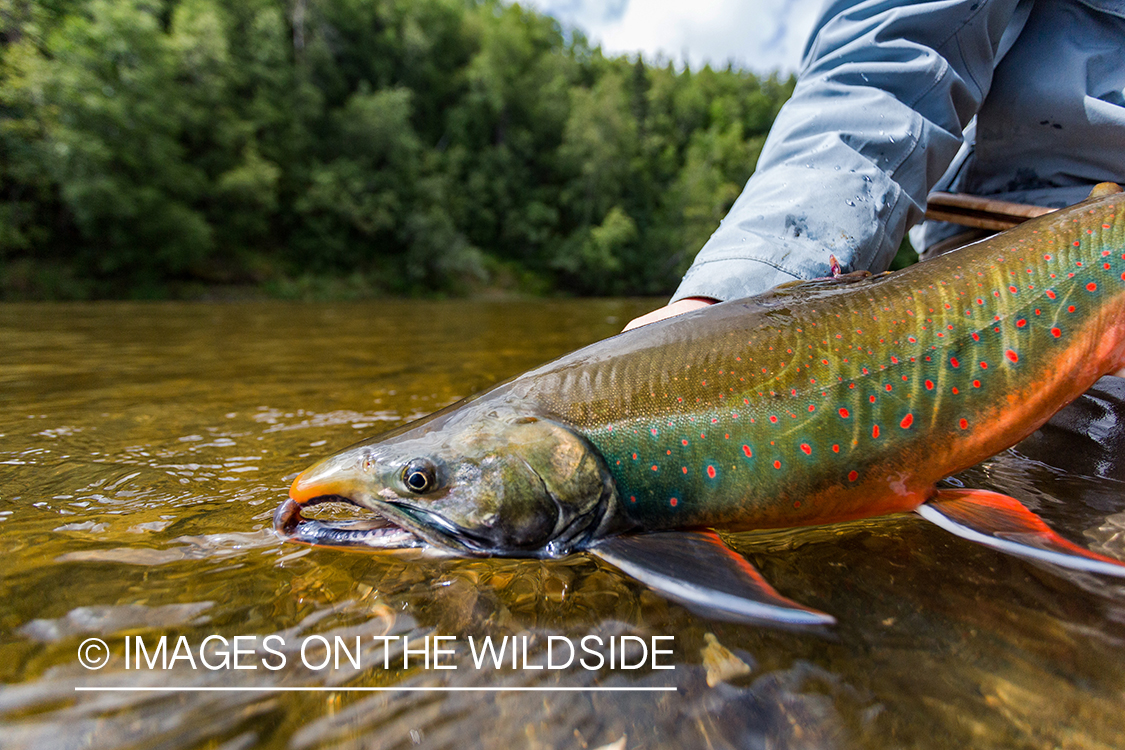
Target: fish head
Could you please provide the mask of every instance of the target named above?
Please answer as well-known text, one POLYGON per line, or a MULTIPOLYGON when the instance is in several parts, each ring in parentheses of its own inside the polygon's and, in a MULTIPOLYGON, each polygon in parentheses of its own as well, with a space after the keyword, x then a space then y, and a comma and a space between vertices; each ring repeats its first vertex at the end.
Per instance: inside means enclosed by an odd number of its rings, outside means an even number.
POLYGON ((580 434, 561 423, 523 409, 477 402, 436 414, 427 420, 355 445, 318 462, 300 474, 292 484, 289 498, 275 513, 275 528, 284 536, 298 541, 335 546, 364 546, 386 549, 430 547, 435 551, 463 555, 550 557, 566 554, 590 538, 607 519, 616 501, 615 484, 598 451, 580 434), (332 500, 350 503, 374 511, 376 526, 356 531, 300 518, 300 509, 332 500))

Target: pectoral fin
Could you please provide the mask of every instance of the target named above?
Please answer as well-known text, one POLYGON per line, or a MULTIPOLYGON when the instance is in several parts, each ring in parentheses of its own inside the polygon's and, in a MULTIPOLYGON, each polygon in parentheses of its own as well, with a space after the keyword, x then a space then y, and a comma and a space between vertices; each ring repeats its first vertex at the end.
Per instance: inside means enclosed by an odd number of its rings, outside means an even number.
POLYGON ((662 532, 614 537, 601 541, 588 551, 653 589, 661 595, 705 616, 737 622, 766 623, 793 626, 820 626, 833 624, 835 620, 829 615, 803 606, 782 596, 768 584, 747 560, 726 546, 714 532, 662 532))
POLYGON ((1125 577, 1125 563, 1087 550, 1063 538, 1051 530, 1044 521, 1013 498, 989 491, 988 490, 939 490, 933 499, 917 508, 916 512, 942 528, 960 537, 1018 556, 1048 562, 1072 569, 1125 577))

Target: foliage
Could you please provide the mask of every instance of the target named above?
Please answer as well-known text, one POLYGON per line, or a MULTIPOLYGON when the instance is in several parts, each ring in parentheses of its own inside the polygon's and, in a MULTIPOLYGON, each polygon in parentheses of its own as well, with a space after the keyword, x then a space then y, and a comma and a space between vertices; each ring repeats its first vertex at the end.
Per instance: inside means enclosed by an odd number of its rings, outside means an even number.
POLYGON ((253 286, 286 294, 345 286, 374 294, 452 294, 496 288, 588 294, 644 294, 669 292, 749 177, 765 135, 793 82, 732 69, 692 71, 603 55, 578 33, 523 7, 488 0, 0 0, 0 297, 148 297, 184 295, 215 285, 253 286))

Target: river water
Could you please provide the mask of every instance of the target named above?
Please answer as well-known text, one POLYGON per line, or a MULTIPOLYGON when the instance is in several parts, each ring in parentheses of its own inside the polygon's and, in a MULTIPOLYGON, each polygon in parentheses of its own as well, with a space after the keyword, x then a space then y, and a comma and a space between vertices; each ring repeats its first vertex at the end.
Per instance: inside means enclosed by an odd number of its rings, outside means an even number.
MULTIPOLYGON (((0 748, 949 748, 1125 748, 1125 584, 1035 565, 962 541, 910 514, 819 529, 737 535, 729 539, 782 593, 837 616, 839 625, 820 635, 734 625, 700 618, 584 555, 556 562, 433 559, 310 548, 280 542, 269 521, 294 474, 322 455, 407 421, 614 331, 654 302, 650 301, 394 302, 344 305, 121 303, 0 307, 0 748), (476 663, 484 638, 520 647, 518 661, 476 663), (551 670, 590 635, 588 661, 551 670), (324 643, 349 649, 325 665, 324 643), (99 670, 82 666, 79 650, 92 661, 109 656, 99 670)), ((1011 493, 1039 511, 1060 534, 1125 560, 1125 483, 1115 458, 1082 463, 1066 439, 1038 438, 957 476, 955 482, 1011 493)))

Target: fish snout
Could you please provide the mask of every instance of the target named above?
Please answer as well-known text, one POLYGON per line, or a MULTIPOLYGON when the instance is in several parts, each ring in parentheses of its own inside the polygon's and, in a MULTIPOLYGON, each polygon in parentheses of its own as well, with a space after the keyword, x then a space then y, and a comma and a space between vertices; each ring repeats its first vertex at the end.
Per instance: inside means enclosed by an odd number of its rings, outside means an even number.
POLYGON ((308 468, 297 476, 289 489, 289 499, 300 505, 306 505, 318 498, 326 498, 332 496, 354 501, 361 477, 354 460, 342 461, 339 456, 333 456, 308 468))

